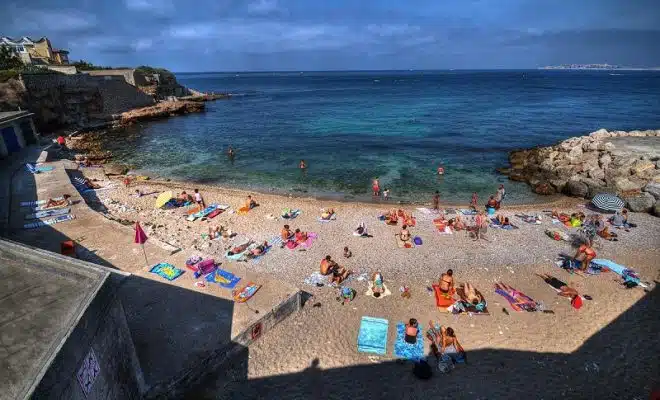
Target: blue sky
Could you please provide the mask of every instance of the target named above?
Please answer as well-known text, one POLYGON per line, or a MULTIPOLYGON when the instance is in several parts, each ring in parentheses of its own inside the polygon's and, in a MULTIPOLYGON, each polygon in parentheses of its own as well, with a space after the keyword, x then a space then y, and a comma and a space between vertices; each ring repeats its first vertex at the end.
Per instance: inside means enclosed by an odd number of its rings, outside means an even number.
POLYGON ((83 59, 100 65, 131 66, 143 64, 165 67, 175 71, 315 70, 358 69, 533 68, 543 65, 566 63, 607 63, 637 66, 660 66, 660 0, 331 0, 121 0, 107 1, 75 0, 4 0, 0 17, 1 36, 49 36, 54 46, 69 49, 71 59, 83 59))

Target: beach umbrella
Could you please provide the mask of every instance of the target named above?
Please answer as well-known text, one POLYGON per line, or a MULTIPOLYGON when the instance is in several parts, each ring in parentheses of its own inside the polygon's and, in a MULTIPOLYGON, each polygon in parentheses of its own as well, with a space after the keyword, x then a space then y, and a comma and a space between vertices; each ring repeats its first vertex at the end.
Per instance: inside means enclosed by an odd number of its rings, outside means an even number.
POLYGON ((173 194, 172 191, 167 191, 162 193, 157 197, 155 205, 156 208, 160 208, 162 207, 173 198, 173 194))
POLYGON ((623 208, 625 203, 621 199, 614 195, 603 193, 594 196, 592 200, 592 204, 596 207, 603 210, 608 211, 617 211, 623 208))
POLYGON ((144 247, 144 243, 146 242, 148 238, 146 234, 141 227, 139 223, 140 222, 136 222, 135 229, 135 234, 134 243, 139 244, 141 245, 143 252, 145 260, 145 262, 148 266, 148 259, 147 261, 146 251, 144 247))

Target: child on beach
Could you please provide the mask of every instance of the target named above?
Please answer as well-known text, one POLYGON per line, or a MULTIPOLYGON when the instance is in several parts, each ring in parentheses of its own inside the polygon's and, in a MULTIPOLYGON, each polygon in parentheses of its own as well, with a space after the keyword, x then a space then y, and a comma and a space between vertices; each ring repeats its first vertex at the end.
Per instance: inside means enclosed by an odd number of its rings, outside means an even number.
POLYGON ((352 257, 352 252, 350 251, 348 247, 344 247, 344 256, 345 258, 349 258, 352 257))
POLYGON ((382 193, 383 199, 386 200, 388 199, 390 191, 389 188, 385 188, 382 193))
POLYGON ((377 177, 373 180, 372 184, 373 196, 379 196, 380 194, 380 189, 379 180, 377 177))
POLYGON ((194 199, 198 206, 202 208, 206 208, 204 200, 198 189, 194 189, 194 199))

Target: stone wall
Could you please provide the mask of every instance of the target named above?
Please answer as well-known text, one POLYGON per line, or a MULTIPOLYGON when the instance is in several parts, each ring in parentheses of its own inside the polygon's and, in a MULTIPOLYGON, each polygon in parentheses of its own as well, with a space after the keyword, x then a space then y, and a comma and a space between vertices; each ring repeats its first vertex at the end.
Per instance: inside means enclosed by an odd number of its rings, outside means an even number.
POLYGON ((83 71, 83 73, 92 76, 113 76, 122 77, 125 81, 131 85, 136 86, 135 73, 135 69, 115 69, 111 70, 99 70, 83 71))
POLYGON ((660 130, 632 131, 628 132, 618 131, 608 132, 604 128, 587 136, 570 138, 554 146, 511 152, 509 159, 512 168, 504 170, 512 180, 527 182, 537 194, 563 193, 572 196, 590 198, 601 192, 615 193, 627 202, 627 207, 633 211, 649 211, 660 206, 660 130))
POLYGON ((29 110, 35 113, 35 122, 41 131, 46 131, 65 126, 83 126, 92 123, 96 120, 108 119, 112 115, 136 108, 154 104, 153 98, 127 83, 122 76, 108 76, 98 77, 85 74, 71 75, 49 74, 38 74, 34 75, 23 75, 21 79, 26 91, 26 105, 29 110))
POLYGON ((141 399, 144 382, 122 304, 116 296, 116 289, 121 279, 125 279, 121 275, 111 274, 80 320, 33 393, 33 398, 56 398, 76 400, 108 399, 141 399), (99 373, 91 386, 90 392, 86 394, 78 381, 77 374, 83 362, 92 350, 99 366, 99 373))

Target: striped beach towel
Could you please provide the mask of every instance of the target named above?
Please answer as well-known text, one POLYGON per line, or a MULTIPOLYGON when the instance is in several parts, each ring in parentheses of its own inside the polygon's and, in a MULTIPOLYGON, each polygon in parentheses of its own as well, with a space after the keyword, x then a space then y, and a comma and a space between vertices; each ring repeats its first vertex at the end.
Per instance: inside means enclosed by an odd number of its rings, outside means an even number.
POLYGON ((49 210, 39 211, 25 216, 25 219, 38 219, 45 218, 54 217, 62 215, 69 214, 72 208, 60 208, 56 209, 49 210))
MULTIPOLYGON (((33 201, 26 201, 20 202, 20 206, 23 207, 33 207, 43 205, 47 203, 47 200, 35 200, 33 201)), ((53 200, 57 201, 65 199, 62 197, 58 197, 53 199, 53 200)), ((40 210, 36 210, 34 211, 38 211, 40 210)))
POLYGON ((24 229, 33 229, 55 224, 57 223, 69 221, 75 219, 75 216, 71 214, 63 215, 51 219, 40 221, 33 222, 24 224, 24 229))

